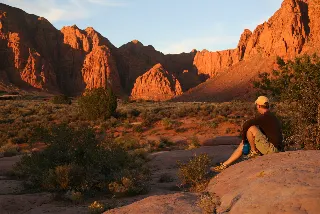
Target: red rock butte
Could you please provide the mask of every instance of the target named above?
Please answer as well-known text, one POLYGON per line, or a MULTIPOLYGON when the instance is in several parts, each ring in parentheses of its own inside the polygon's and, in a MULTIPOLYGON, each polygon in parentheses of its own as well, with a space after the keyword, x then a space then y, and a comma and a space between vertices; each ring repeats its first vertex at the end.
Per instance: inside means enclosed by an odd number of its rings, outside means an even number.
POLYGON ((156 50, 151 45, 145 46, 139 41, 135 40, 117 48, 107 39, 90 27, 84 30, 79 29, 76 25, 58 30, 44 18, 28 14, 21 10, 0 3, 0 88, 5 88, 12 85, 23 90, 38 90, 53 93, 62 93, 70 95, 79 95, 87 88, 106 87, 110 85, 119 96, 130 96, 135 99, 145 99, 164 100, 173 99, 179 101, 226 101, 238 98, 249 98, 253 91, 251 82, 256 78, 259 72, 270 72, 275 66, 276 55, 287 59, 291 59, 302 54, 320 53, 320 17, 319 0, 284 0, 280 9, 266 22, 260 25, 252 32, 246 29, 241 36, 238 45, 235 49, 214 52, 193 50, 189 53, 173 54, 164 54, 156 50), (159 63, 162 67, 160 72, 149 72, 159 63), (149 92, 156 90, 159 95, 151 97, 149 92), (175 82, 180 85, 182 92, 174 86, 175 82))
POLYGON ((137 79, 134 85, 131 95, 133 99, 141 99, 148 100, 163 101, 168 100, 174 97, 182 94, 182 91, 180 83, 174 76, 164 69, 161 63, 157 64, 151 69, 146 73, 139 77, 137 79))

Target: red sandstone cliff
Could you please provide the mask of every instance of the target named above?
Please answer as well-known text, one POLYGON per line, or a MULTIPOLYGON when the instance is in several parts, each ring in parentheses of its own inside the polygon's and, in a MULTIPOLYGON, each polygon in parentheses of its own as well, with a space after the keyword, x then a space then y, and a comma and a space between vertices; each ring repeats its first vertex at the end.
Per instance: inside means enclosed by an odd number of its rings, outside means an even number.
POLYGON ((176 96, 182 94, 181 86, 178 80, 174 76, 164 69, 161 64, 157 64, 147 72, 141 76, 137 78, 132 91, 131 96, 132 99, 140 99, 149 100, 162 101, 171 99, 176 96))
MULTIPOLYGON (((136 98, 143 98, 143 92, 149 83, 154 82, 159 75, 144 75, 159 62, 169 75, 174 76, 181 85, 182 91, 188 91, 180 100, 228 100, 246 93, 250 90, 250 83, 256 76, 260 72, 272 70, 276 55, 291 59, 299 54, 320 52, 320 17, 319 0, 284 0, 280 9, 266 22, 258 26, 253 32, 245 30, 241 36, 238 46, 234 49, 215 52, 204 51, 178 54, 165 55, 150 46, 146 46, 135 40, 119 48, 114 47, 109 41, 91 28, 80 30, 76 26, 65 27, 60 31, 55 29, 46 19, 28 14, 19 9, 0 4, 0 76, 0 84, 12 84, 19 87, 45 90, 51 92, 61 92, 71 94, 81 93, 84 89, 105 86, 110 84, 119 95, 124 90, 127 95, 135 94, 136 98), (193 88, 208 78, 213 78, 197 88, 193 88), (133 85, 139 80, 143 80, 144 84, 133 85), (227 92, 229 96, 224 96, 227 92)), ((175 96, 170 93, 169 97, 175 96)))
POLYGON ((316 53, 320 54, 320 4, 319 0, 284 0, 280 9, 266 22, 258 26, 252 34, 249 30, 245 30, 241 37, 237 49, 218 52, 199 52, 195 58, 195 65, 201 73, 206 73, 214 78, 194 88, 175 100, 180 101, 226 101, 251 95, 252 89, 251 82, 255 79, 259 72, 270 72, 274 67, 277 55, 287 59, 291 59, 301 54, 306 53, 311 54, 316 53), (218 72, 219 76, 215 77, 218 72))
POLYGON ((25 13, 21 10, 0 3, 0 43, 1 53, 0 72, 0 78, 18 86, 24 88, 33 88, 45 90, 51 92, 61 92, 71 94, 77 94, 82 92, 85 88, 104 87, 109 83, 119 94, 122 91, 118 71, 112 51, 115 51, 115 47, 105 38, 91 28, 82 31, 75 26, 69 27, 64 27, 61 32, 54 28, 46 19, 25 13))

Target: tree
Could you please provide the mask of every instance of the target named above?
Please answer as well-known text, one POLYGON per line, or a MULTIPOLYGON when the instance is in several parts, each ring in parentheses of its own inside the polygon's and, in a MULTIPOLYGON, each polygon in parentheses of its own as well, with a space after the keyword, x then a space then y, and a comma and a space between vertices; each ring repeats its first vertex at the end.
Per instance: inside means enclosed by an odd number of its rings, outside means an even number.
POLYGON ((272 74, 264 73, 260 74, 258 81, 254 82, 254 86, 260 90, 260 92, 271 96, 284 104, 285 114, 284 123, 287 127, 287 134, 291 134, 293 136, 285 136, 287 140, 300 144, 302 147, 319 149, 320 145, 320 107, 320 58, 315 54, 311 56, 306 55, 299 57, 292 61, 285 62, 282 58, 278 57, 277 62, 279 66, 279 70, 274 70, 272 74))
POLYGON ((106 89, 102 88, 95 88, 97 89, 92 89, 85 92, 83 96, 80 97, 78 101, 80 113, 88 119, 93 120, 101 118, 102 119, 106 119, 111 117, 116 112, 117 106, 117 98, 113 92, 111 88, 106 89))

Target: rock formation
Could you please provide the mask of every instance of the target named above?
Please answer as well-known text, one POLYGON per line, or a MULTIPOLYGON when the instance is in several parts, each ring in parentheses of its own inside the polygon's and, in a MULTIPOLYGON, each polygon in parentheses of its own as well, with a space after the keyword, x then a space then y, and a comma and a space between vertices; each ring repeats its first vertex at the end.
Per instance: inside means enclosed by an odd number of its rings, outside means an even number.
POLYGON ((180 81, 183 91, 186 91, 202 82, 206 79, 194 69, 193 62, 195 56, 195 52, 190 53, 172 54, 165 55, 157 50, 156 51, 152 45, 145 46, 137 40, 132 41, 122 46, 118 49, 117 56, 117 64, 121 80, 122 85, 126 92, 130 94, 133 88, 133 86, 137 78, 141 76, 151 69, 154 66, 159 63, 170 73, 172 74, 180 81), (183 72, 187 70, 189 72, 183 72))
POLYGON ((164 55, 154 49, 151 45, 145 46, 137 40, 133 40, 133 41, 126 44, 122 46, 118 49, 118 59, 117 57, 118 62, 119 70, 121 78, 121 82, 127 93, 131 94, 130 93, 137 78, 145 73, 158 63, 164 62, 164 55))
POLYGON ((239 61, 239 58, 236 51, 234 50, 230 50, 214 52, 210 52, 206 50, 197 53, 194 60, 194 65, 196 68, 199 74, 207 75, 210 79, 216 76, 218 72, 222 71, 227 68, 230 67, 239 61))
POLYGON ((174 76, 164 69, 161 64, 157 64, 151 69, 148 72, 137 78, 132 91, 131 96, 132 99, 139 99, 150 100, 161 101, 168 100, 174 97, 182 94, 181 86, 178 80, 174 76))
MULTIPOLYGON (((250 82, 256 77, 259 72, 268 72, 273 69, 276 56, 291 59, 300 54, 306 53, 311 54, 320 52, 320 18, 319 0, 284 0, 280 9, 267 21, 257 27, 253 32, 246 30, 242 34, 237 47, 229 50, 213 52, 192 50, 190 53, 172 54, 165 55, 150 45, 145 47, 141 42, 134 40, 118 48, 114 47, 110 41, 91 28, 80 30, 77 26, 65 27, 60 31, 56 29, 44 18, 28 14, 18 9, 0 3, 0 58, 0 85, 14 85, 21 88, 37 89, 52 92, 60 92, 72 95, 81 93, 87 88, 104 87, 110 84, 119 95, 124 91, 127 95, 134 94, 137 99, 143 99, 142 91, 137 92, 137 88, 132 91, 137 80, 146 79, 141 77, 159 62, 167 72, 175 77, 181 85, 182 92, 187 92, 181 97, 180 101, 225 101, 248 94, 251 89, 250 82), (213 79, 205 83, 198 85, 209 78, 213 79), (235 96, 229 93, 235 93, 235 96)), ((172 93, 168 97, 173 97, 172 93)))
POLYGON ((36 88, 51 92, 61 92, 69 94, 77 94, 82 92, 85 88, 104 87, 110 84, 116 92, 121 93, 120 79, 114 57, 112 52, 116 49, 109 41, 91 28, 82 31, 75 26, 69 27, 64 27, 61 32, 54 28, 46 19, 25 13, 21 10, 2 4, 0 4, 0 37, 1 59, 7 59, 0 62, 0 76, 7 81, 20 87, 36 88))
POLYGON ((236 98, 242 99, 245 97, 250 97, 253 93, 251 82, 256 78, 259 72, 270 72, 275 68, 276 56, 280 56, 286 59, 292 59, 298 55, 306 53, 311 54, 316 53, 320 54, 320 39, 319 35, 320 29, 320 17, 319 0, 284 0, 280 9, 266 22, 260 25, 252 32, 245 30, 241 37, 237 48, 232 50, 217 52, 202 52, 196 55, 194 63, 199 72, 208 74, 212 79, 192 89, 180 97, 177 101, 229 101, 236 98))

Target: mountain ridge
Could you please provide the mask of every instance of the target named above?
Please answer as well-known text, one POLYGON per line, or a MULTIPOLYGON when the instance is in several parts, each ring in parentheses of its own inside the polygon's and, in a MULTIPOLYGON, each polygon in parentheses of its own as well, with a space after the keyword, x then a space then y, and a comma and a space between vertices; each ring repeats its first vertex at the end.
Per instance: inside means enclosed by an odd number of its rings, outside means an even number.
MULTIPOLYGON (((51 23, 44 18, 28 14, 21 10, 0 3, 0 55, 3 60, 0 63, 0 79, 1 85, 13 85, 24 90, 38 90, 50 93, 64 93, 70 95, 79 95, 86 89, 111 86, 120 97, 131 96, 135 81, 156 65, 160 63, 166 71, 177 79, 181 86, 183 95, 173 93, 170 99, 181 101, 226 101, 246 96, 252 90, 251 81, 261 72, 269 72, 274 68, 275 56, 280 56, 286 59, 290 59, 300 54, 320 53, 320 24, 319 20, 320 14, 318 0, 284 0, 281 7, 268 21, 261 24, 252 32, 246 28, 241 35, 237 47, 233 49, 211 52, 206 50, 200 51, 193 50, 189 53, 173 54, 164 54, 156 49, 151 45, 145 46, 136 39, 117 48, 106 38, 91 27, 81 30, 76 25, 64 27, 58 31, 51 23)), ((137 92, 143 89, 135 88, 137 92)), ((142 85, 146 87, 148 83, 142 85)))

